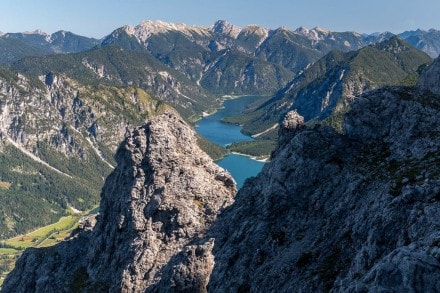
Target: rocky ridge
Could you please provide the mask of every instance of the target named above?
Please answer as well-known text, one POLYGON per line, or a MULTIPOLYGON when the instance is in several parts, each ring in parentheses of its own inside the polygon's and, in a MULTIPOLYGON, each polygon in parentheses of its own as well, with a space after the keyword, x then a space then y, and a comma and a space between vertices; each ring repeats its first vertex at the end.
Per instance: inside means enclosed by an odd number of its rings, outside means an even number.
MULTIPOLYGON (((186 118, 196 120, 203 112, 207 112, 218 106, 217 97, 223 95, 272 95, 285 86, 307 68, 330 51, 335 50, 346 52, 356 50, 384 39, 390 38, 391 34, 365 36, 354 32, 336 32, 315 28, 311 29, 301 28, 294 30, 283 27, 272 30, 253 25, 240 28, 225 21, 217 21, 213 26, 205 27, 154 21, 145 21, 134 27, 128 26, 121 27, 102 39, 97 47, 85 52, 81 45, 85 40, 75 38, 68 32, 60 31, 50 36, 41 32, 26 34, 6 34, 0 41, 0 52, 2 48, 2 41, 12 55, 15 51, 19 56, 10 56, 10 68, 24 74, 31 73, 38 75, 47 74, 48 71, 62 72, 72 78, 86 82, 116 85, 135 85, 141 87, 154 97, 172 104, 186 118), (54 50, 56 46, 60 47, 59 52, 65 52, 69 46, 74 48, 68 52, 82 52, 75 54, 63 54, 52 56, 34 57, 47 54, 40 50, 54 50), (31 48, 21 46, 16 42, 35 42, 35 46, 31 48), (83 49, 75 49, 76 44, 83 49)), ((403 36, 413 36, 409 32, 403 36)))
MULTIPOLYGON (((269 29, 255 25, 251 25, 241 28, 223 20, 219 20, 211 26, 207 27, 170 23, 159 21, 145 21, 136 26, 125 26, 116 30, 102 40, 102 45, 115 44, 129 50, 144 50, 150 53, 165 65, 171 67, 208 91, 222 95, 228 94, 245 95, 253 94, 264 95, 271 95, 284 86, 291 80, 328 53, 335 50, 343 52, 354 51, 389 39, 396 35, 387 32, 379 34, 364 35, 354 32, 336 32, 316 27, 312 29, 301 27, 295 30, 284 27, 269 29)), ((434 57, 438 56, 438 50, 440 39, 433 29, 429 31, 406 32, 399 35, 402 39, 407 40, 415 47, 429 54, 434 57), (421 38, 427 41, 416 41, 421 38)))
POLYGON ((0 34, 0 52, 2 53, 0 57, 0 63, 8 63, 16 61, 27 56, 36 56, 56 54, 60 54, 80 52, 88 50, 101 43, 97 39, 80 36, 70 32, 61 30, 51 34, 47 34, 39 30, 33 32, 17 33, 10 33, 0 34))
POLYGON ((440 59, 438 58, 434 61, 433 65, 426 68, 421 77, 418 81, 418 87, 423 90, 432 92, 433 93, 437 95, 440 95, 440 59))
POLYGON ((172 267, 178 274, 171 283, 166 283, 167 289, 178 288, 201 291, 206 287, 213 264, 211 252, 212 240, 204 240, 204 234, 221 210, 232 203, 236 190, 234 181, 226 171, 214 164, 210 158, 198 148, 194 131, 172 110, 153 118, 146 124, 128 132, 116 155, 118 166, 107 179, 101 195, 100 213, 96 220, 91 219, 88 224, 66 241, 52 248, 28 250, 17 263, 16 269, 4 283, 3 292, 15 291, 28 292, 104 291, 139 292, 142 288, 153 287, 161 280, 169 265, 186 263, 180 267, 172 267))
POLYGON ((287 112, 294 110, 298 111, 306 121, 313 120, 329 120, 332 125, 341 128, 342 114, 348 110, 351 101, 364 92, 388 85, 415 85, 420 67, 425 66, 431 62, 430 57, 399 38, 394 36, 380 43, 368 46, 356 51, 344 53, 337 51, 333 51, 321 58, 290 82, 267 102, 256 108, 250 109, 243 115, 232 118, 228 122, 244 124, 243 130, 252 134, 261 132, 280 122, 287 112))
POLYGON ((406 31, 398 35, 419 49, 425 52, 433 58, 439 57, 440 51, 440 31, 436 29, 423 30, 419 29, 415 31, 406 31))
MULTIPOLYGON (((436 292, 440 290, 440 224, 438 214, 440 210, 440 174, 437 167, 440 161, 440 98, 427 89, 394 87, 368 92, 357 98, 344 118, 344 134, 338 133, 328 126, 305 126, 296 111, 289 113, 280 130, 279 145, 270 162, 256 178, 248 181, 235 198, 235 203, 221 214, 213 229, 216 239, 214 248, 215 264, 208 288, 212 292, 228 292, 232 291, 255 292, 260 290, 282 292, 436 292)), ((438 61, 421 75, 419 85, 435 78, 431 74, 438 69, 438 61)))

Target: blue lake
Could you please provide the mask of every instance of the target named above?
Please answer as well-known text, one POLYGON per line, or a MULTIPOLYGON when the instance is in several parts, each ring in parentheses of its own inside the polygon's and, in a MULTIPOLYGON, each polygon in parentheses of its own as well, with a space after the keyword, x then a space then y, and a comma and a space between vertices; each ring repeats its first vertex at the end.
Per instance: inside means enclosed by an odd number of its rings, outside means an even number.
MULTIPOLYGON (((234 142, 243 141, 249 141, 254 139, 241 133, 241 127, 237 125, 234 125, 221 122, 221 118, 240 114, 247 106, 258 98, 253 96, 246 96, 238 98, 224 101, 223 106, 225 108, 220 109, 212 115, 207 116, 200 120, 196 124, 196 131, 210 141, 220 145, 225 146, 234 142)), ((237 182, 237 187, 241 188, 246 179, 259 173, 265 163, 257 161, 245 156, 230 154, 216 163, 229 171, 237 182)))

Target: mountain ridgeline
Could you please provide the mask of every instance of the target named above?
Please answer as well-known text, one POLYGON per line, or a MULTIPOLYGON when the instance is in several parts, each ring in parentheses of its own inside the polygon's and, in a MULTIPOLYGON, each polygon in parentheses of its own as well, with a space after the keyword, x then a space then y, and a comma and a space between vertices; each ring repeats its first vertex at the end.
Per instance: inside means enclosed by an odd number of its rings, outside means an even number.
POLYGON ((34 31, 36 32, 18 33, 8 33, 0 36, 0 64, 4 64, 20 60, 22 58, 28 56, 38 56, 55 54, 80 52, 88 50, 99 44, 99 40, 78 35, 65 31, 59 31, 49 35, 40 31, 34 31))
MULTIPOLYGON (((29 54, 17 52, 17 56, 10 58, 9 65, 13 70, 25 73, 47 74, 51 72, 68 74, 71 78, 96 83, 106 83, 114 85, 137 85, 161 100, 169 102, 174 106, 187 118, 194 121, 203 112, 218 106, 217 97, 224 95, 272 95, 285 86, 317 60, 333 50, 344 52, 353 51, 389 38, 392 34, 363 35, 353 32, 334 32, 316 28, 312 29, 300 28, 292 30, 283 27, 271 30, 252 25, 240 28, 224 21, 218 21, 211 27, 203 27, 161 22, 146 21, 134 27, 126 26, 118 29, 99 41, 81 39, 68 32, 59 32, 49 36, 40 32, 33 34, 6 34, 1 39, 27 43, 22 50, 28 47, 37 48, 47 53, 37 53, 29 49, 29 54), (69 54, 53 55, 54 52, 73 53, 69 54), (38 57, 34 55, 46 55, 38 57)), ((433 55, 437 52, 436 31, 432 30, 428 32, 406 32, 402 36, 406 37, 415 45, 433 55), (426 42, 416 41, 415 36, 425 37, 426 42)))
POLYGON ((341 128, 341 114, 347 111, 351 102, 359 95, 367 91, 387 85, 404 85, 408 86, 415 85, 420 67, 431 62, 430 56, 416 49, 398 37, 392 37, 387 40, 358 50, 345 53, 338 51, 333 51, 323 57, 305 70, 282 89, 273 98, 253 109, 249 109, 243 116, 227 118, 228 122, 244 124, 244 131, 253 134, 266 130, 281 122, 287 112, 295 110, 307 120, 326 120, 334 126, 341 128))
MULTIPOLYGON (((35 228, 55 221, 72 210, 88 210, 98 204, 100 187, 115 165, 114 154, 125 132, 172 107, 187 121, 192 122, 220 107, 223 95, 259 95, 267 97, 264 103, 254 105, 243 116, 230 118, 229 122, 243 124, 248 134, 264 133, 256 143, 262 150, 255 155, 268 154, 275 143, 276 127, 290 110, 295 109, 307 120, 319 120, 342 129, 342 114, 349 110, 349 104, 362 92, 387 85, 413 85, 418 77, 420 66, 432 61, 427 55, 391 34, 362 35, 354 32, 331 32, 319 28, 290 30, 284 27, 272 30, 253 25, 241 28, 220 20, 210 27, 147 21, 135 27, 126 26, 118 29, 100 40, 78 36, 70 32, 60 31, 50 35, 41 32, 4 34, 0 36, 0 147, 0 196, 7 199, 0 207, 0 240, 28 232, 35 228)), ((437 31, 404 32, 401 37, 433 56, 438 53, 437 31)), ((197 143, 216 160, 225 154, 225 150, 198 137, 197 143)))
POLYGON ((215 165, 197 146, 192 129, 172 110, 151 119, 145 124, 128 132, 116 155, 117 167, 107 179, 101 194, 100 214, 95 218, 90 218, 67 240, 53 247, 27 250, 4 282, 3 291, 36 292, 117 292, 364 292, 437 292, 440 288, 439 230, 438 217, 440 210, 440 174, 437 167, 440 162, 440 58, 423 71, 415 87, 385 87, 364 93, 356 98, 343 116, 342 133, 324 124, 307 125, 297 111, 289 111, 280 127, 278 145, 270 161, 257 177, 249 179, 234 198, 235 186, 229 174, 215 165))

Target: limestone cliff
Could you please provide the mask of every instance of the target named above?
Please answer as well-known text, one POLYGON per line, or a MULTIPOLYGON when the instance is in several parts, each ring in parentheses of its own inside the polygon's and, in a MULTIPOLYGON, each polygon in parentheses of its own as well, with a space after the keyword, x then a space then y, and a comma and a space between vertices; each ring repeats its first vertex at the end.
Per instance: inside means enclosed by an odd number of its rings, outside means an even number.
POLYGON ((235 203, 219 217, 213 231, 216 239, 214 248, 215 264, 208 288, 210 292, 344 292, 440 292, 440 174, 438 166, 440 162, 440 97, 416 89, 387 88, 362 95, 352 105, 352 110, 344 117, 344 135, 324 126, 306 127, 297 113, 289 113, 280 132, 280 144, 271 161, 257 178, 248 181, 235 198, 235 203))
POLYGON ((418 83, 418 87, 422 89, 423 90, 430 91, 435 94, 439 95, 440 93, 440 59, 438 58, 437 58, 432 65, 426 68, 422 73, 419 79, 418 83))
MULTIPOLYGON (((169 111, 152 119, 146 124, 127 133, 125 141, 120 145, 116 158, 118 164, 115 170, 107 179, 101 195, 100 213, 93 229, 88 225, 65 242, 50 248, 27 250, 17 263, 16 269, 8 276, 3 288, 4 292, 54 292, 87 291, 136 292, 160 282, 163 267, 175 258, 187 258, 188 270, 191 270, 191 262, 199 258, 204 260, 197 267, 197 274, 191 274, 191 280, 187 280, 183 271, 175 281, 184 283, 190 289, 202 290, 206 285, 214 262, 210 253, 213 244, 209 241, 203 241, 204 233, 222 209, 232 203, 232 199, 236 192, 235 184, 232 178, 226 171, 214 164, 210 158, 198 148, 193 130, 175 112, 169 111), (180 251, 185 251, 185 255, 177 256, 180 251)), ((168 287, 172 288, 175 284, 169 283, 168 287)))

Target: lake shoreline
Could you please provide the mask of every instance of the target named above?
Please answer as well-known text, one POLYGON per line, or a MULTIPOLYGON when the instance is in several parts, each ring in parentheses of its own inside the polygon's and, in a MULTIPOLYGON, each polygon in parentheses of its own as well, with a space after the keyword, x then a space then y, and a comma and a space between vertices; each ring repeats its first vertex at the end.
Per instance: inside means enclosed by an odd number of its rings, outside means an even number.
POLYGON ((264 163, 266 163, 270 161, 270 157, 258 158, 258 157, 243 153, 237 152, 233 152, 231 151, 230 153, 241 156, 244 156, 256 161, 264 163))
MULTIPOLYGON (((250 104, 260 98, 259 96, 236 96, 228 95, 222 97, 221 108, 216 109, 209 113, 204 112, 201 118, 195 124, 195 131, 209 141, 225 148, 229 144, 242 141, 253 141, 254 139, 250 136, 241 132, 242 127, 236 124, 223 122, 222 118, 230 116, 239 115, 250 104)), ((227 155, 221 159, 216 161, 217 164, 228 170, 237 182, 237 187, 241 187, 245 179, 257 175, 261 170, 267 158, 261 158, 245 154, 238 154, 229 151, 227 155)))
MULTIPOLYGON (((196 124, 196 122, 206 117, 213 115, 219 111, 219 110, 224 109, 224 105, 223 104, 225 101, 238 99, 241 98, 251 97, 255 97, 257 95, 233 95, 227 94, 229 95, 224 95, 219 98, 220 100, 220 107, 210 109, 206 110, 209 112, 202 111, 202 114, 197 117, 193 122, 193 124, 196 124)), ((228 123, 234 125, 236 125, 235 124, 227 122, 221 121, 224 123, 228 123)), ((267 97, 265 96, 259 96, 262 97, 267 97)))

